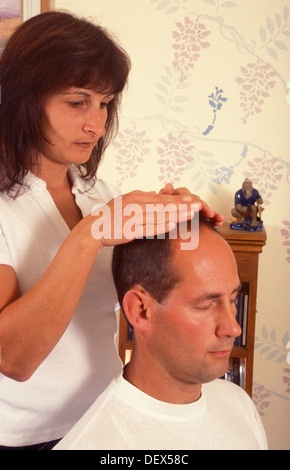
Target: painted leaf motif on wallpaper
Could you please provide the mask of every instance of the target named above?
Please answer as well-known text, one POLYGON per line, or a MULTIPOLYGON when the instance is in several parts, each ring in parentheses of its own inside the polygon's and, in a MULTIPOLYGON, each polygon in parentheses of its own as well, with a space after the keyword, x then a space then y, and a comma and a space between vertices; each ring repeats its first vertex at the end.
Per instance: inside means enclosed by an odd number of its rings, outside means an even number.
POLYGON ((278 55, 280 51, 288 51, 287 45, 284 41, 284 38, 290 37, 290 27, 289 14, 289 10, 286 5, 283 10, 282 16, 278 13, 275 14, 275 19, 268 17, 266 20, 266 27, 261 26, 260 31, 260 37, 263 44, 260 49, 265 49, 270 56, 276 60, 278 60, 278 55))
POLYGON ((290 393, 290 368, 287 368, 283 369, 283 371, 284 372, 288 375, 283 376, 283 381, 286 385, 287 389, 286 387, 286 392, 289 393, 290 393))
POLYGON ((180 83, 177 78, 177 71, 165 66, 165 74, 161 76, 161 81, 156 85, 158 90, 156 96, 158 100, 164 107, 164 113, 170 111, 180 113, 184 113, 183 104, 189 100, 189 98, 183 95, 182 91, 189 86, 185 83, 180 83))
POLYGON ((276 363, 280 363, 286 360, 287 356, 287 344, 289 337, 288 332, 285 333, 282 338, 281 344, 277 343, 277 338, 276 332, 274 328, 269 332, 265 324, 261 329, 262 337, 255 337, 255 350, 259 350, 260 354, 265 356, 265 361, 275 360, 276 363))
POLYGON ((274 87, 276 82, 272 79, 276 74, 271 68, 271 64, 262 64, 258 58, 256 63, 248 63, 247 66, 241 66, 240 69, 242 73, 242 76, 236 78, 237 83, 241 86, 240 97, 241 101, 240 105, 243 112, 242 123, 245 125, 250 117, 261 112, 265 99, 270 97, 270 90, 274 87))
POLYGON ((283 243, 281 244, 283 245, 287 247, 288 247, 286 251, 287 253, 286 261, 289 263, 290 263, 290 221, 284 220, 286 221, 282 221, 282 224, 286 227, 281 229, 281 235, 284 239, 283 243))
POLYGON ((216 195, 216 188, 214 184, 215 180, 213 177, 216 173, 216 167, 218 163, 215 159, 213 153, 209 151, 205 150, 200 150, 196 146, 194 156, 194 160, 186 165, 186 171, 192 172, 191 183, 194 183, 194 191, 199 191, 206 184, 211 192, 216 195))
POLYGON ((237 3, 233 1, 227 0, 221 3, 220 4, 220 0, 204 0, 204 2, 208 4, 216 7, 217 13, 220 7, 221 8, 231 8, 237 6, 237 3))
POLYGON ((200 56, 201 50, 210 46, 210 43, 206 39, 211 33, 202 22, 201 24, 199 17, 192 21, 189 17, 186 17, 183 23, 179 22, 176 25, 178 29, 173 31, 174 45, 173 43, 174 55, 174 59, 173 64, 174 68, 178 70, 179 74, 179 80, 184 81, 187 77, 188 73, 194 68, 194 64, 200 56))
POLYGON ((215 170, 216 179, 214 177, 213 181, 218 184, 222 184, 222 182, 228 183, 229 185, 231 176, 234 174, 234 169, 238 166, 239 166, 242 161, 246 158, 248 151, 248 146, 244 143, 243 148, 240 157, 237 163, 228 167, 224 166, 221 166, 215 170))
POLYGON ((181 1, 177 3, 176 0, 151 0, 151 3, 155 3, 156 5, 156 9, 157 11, 162 10, 167 14, 171 14, 175 13, 178 9, 183 7, 184 6, 183 4, 187 3, 188 0, 181 0, 181 1))
POLYGON ((194 145, 189 141, 184 132, 181 132, 178 136, 174 136, 171 132, 167 135, 167 139, 160 139, 159 141, 161 145, 157 147, 157 151, 159 158, 157 162, 160 167, 160 173, 159 180, 165 184, 169 182, 175 183, 178 182, 185 169, 186 163, 193 161, 193 155, 194 145))
POLYGON ((227 98, 223 96, 223 90, 218 88, 216 85, 215 90, 215 92, 211 93, 208 98, 209 98, 209 104, 213 109, 213 120, 212 122, 203 133, 203 135, 208 135, 210 131, 214 128, 215 120, 216 122, 217 112, 221 109, 223 105, 227 100, 227 98))
POLYGON ((247 161, 249 168, 250 166, 250 171, 245 171, 244 174, 245 177, 250 178, 253 184, 259 191, 264 202, 264 206, 270 204, 270 199, 272 195, 272 191, 278 190, 278 183, 282 180, 284 167, 279 161, 276 157, 272 157, 267 154, 264 150, 262 156, 256 158, 252 161, 247 161))
POLYGON ((264 411, 269 407, 271 401, 265 400, 271 396, 266 390, 265 392, 265 388, 262 384, 258 386, 254 386, 253 389, 252 398, 255 405, 261 417, 265 415, 264 411))
POLYGON ((117 164, 116 169, 120 177, 119 184, 124 180, 136 176, 139 165, 144 162, 144 156, 148 154, 150 150, 149 145, 152 141, 146 137, 146 131, 137 131, 136 125, 134 122, 131 128, 118 133, 118 138, 113 144, 118 151, 116 158, 117 164))

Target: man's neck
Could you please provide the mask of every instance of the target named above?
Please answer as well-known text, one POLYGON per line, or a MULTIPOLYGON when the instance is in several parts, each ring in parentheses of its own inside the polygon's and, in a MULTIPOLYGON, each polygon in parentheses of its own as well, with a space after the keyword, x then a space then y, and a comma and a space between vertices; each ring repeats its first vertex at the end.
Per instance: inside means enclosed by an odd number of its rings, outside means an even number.
POLYGON ((200 398, 201 394, 201 384, 193 384, 183 383, 171 376, 160 372, 154 372, 147 367, 143 368, 134 363, 134 357, 132 360, 124 367, 123 374, 124 379, 146 394, 160 401, 161 401, 173 404, 185 404, 192 403, 200 398))

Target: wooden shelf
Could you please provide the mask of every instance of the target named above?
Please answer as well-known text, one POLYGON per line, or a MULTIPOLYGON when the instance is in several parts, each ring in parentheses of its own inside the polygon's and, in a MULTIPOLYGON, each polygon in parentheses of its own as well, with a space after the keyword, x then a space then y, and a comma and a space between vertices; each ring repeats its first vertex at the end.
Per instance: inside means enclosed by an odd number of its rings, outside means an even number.
POLYGON ((247 332, 246 341, 246 346, 233 349, 231 356, 238 358, 244 358, 246 362, 246 366, 245 389, 250 396, 252 395, 253 372, 254 354, 255 322, 256 318, 256 310, 257 288, 259 254, 261 253, 266 242, 266 232, 264 227, 262 231, 250 232, 247 231, 233 230, 229 227, 229 223, 225 223, 218 231, 229 244, 235 256, 241 282, 247 284, 249 289, 248 310, 247 332))
MULTIPOLYGON (((218 231, 229 244, 235 256, 241 282, 247 284, 249 289, 246 346, 242 347, 234 347, 231 357, 236 358, 245 359, 245 366, 246 370, 245 377, 245 390, 251 397, 252 393, 253 373, 254 351, 255 325, 257 289, 258 269, 258 258, 266 242, 266 232, 264 228, 262 231, 252 232, 233 230, 230 228, 228 223, 224 223, 223 227, 219 228, 218 231)), ((127 323, 121 312, 120 317, 119 340, 119 354, 124 364, 126 360, 126 351, 132 350, 132 341, 128 339, 128 328, 127 323)))
POLYGON ((41 13, 42 13, 46 12, 50 10, 50 0, 41 0, 41 13))
POLYGON ((250 356, 251 352, 248 348, 244 347, 240 346, 242 347, 234 347, 232 352, 231 356, 237 358, 247 358, 250 356))

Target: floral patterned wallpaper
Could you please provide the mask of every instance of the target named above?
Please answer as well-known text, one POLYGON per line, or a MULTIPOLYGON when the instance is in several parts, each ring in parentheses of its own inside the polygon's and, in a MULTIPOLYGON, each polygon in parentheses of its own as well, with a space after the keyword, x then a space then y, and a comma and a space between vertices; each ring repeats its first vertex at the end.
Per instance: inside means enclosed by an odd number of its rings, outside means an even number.
POLYGON ((87 0, 77 1, 55 0, 55 7, 68 9, 100 23, 114 33, 131 57, 133 65, 128 89, 124 96, 118 137, 107 153, 100 169, 100 176, 106 178, 126 192, 134 189, 159 190, 168 180, 176 186, 186 186, 206 200, 209 204, 229 217, 235 193, 240 188, 245 177, 249 177, 264 199, 263 219, 267 233, 267 244, 260 256, 258 290, 253 399, 262 418, 271 449, 290 449, 289 429, 290 405, 290 205, 290 0, 87 0))

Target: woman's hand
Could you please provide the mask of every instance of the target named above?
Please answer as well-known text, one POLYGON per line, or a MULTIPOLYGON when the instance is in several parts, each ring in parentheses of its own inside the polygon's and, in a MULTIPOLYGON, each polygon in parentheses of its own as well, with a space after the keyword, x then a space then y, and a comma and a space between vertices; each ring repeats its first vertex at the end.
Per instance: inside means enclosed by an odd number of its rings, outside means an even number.
POLYGON ((165 187, 160 190, 159 194, 177 195, 190 196, 192 199, 192 204, 200 204, 200 212, 203 218, 209 219, 210 223, 217 227, 222 225, 225 219, 225 217, 223 214, 215 212, 209 207, 207 203, 200 199, 200 197, 191 193, 188 189, 183 187, 175 189, 171 183, 167 183, 165 187))
POLYGON ((189 220, 194 216, 194 212, 198 212, 201 208, 200 201, 196 201, 190 194, 178 194, 134 191, 111 200, 108 204, 96 206, 93 210, 91 215, 94 219, 92 223, 91 234, 95 240, 100 240, 103 246, 114 245, 128 242, 136 238, 150 237, 168 232, 174 229, 177 223, 189 220))

